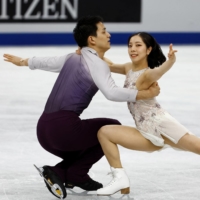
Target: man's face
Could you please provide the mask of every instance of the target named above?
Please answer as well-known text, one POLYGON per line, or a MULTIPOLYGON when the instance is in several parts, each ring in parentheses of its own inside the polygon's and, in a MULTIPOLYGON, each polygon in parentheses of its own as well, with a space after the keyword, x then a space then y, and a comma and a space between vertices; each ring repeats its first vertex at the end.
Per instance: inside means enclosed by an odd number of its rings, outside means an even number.
POLYGON ((95 47, 99 49, 99 50, 104 52, 108 50, 109 48, 110 50, 110 39, 111 35, 107 32, 105 27, 103 23, 101 22, 100 21, 97 25, 97 36, 95 37, 93 37, 95 42, 95 47))

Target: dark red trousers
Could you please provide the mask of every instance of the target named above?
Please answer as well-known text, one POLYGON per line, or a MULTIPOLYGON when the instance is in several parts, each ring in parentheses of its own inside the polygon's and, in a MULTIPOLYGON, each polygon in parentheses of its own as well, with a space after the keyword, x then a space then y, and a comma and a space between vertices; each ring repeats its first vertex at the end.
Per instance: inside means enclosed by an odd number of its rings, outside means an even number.
POLYGON ((59 175, 63 182, 70 181, 76 183, 84 182, 89 179, 88 172, 92 165, 98 161, 104 154, 100 145, 97 137, 97 133, 100 128, 105 125, 109 125, 113 124, 120 125, 120 122, 114 119, 104 118, 98 118, 83 120, 79 118, 78 114, 72 111, 60 111, 53 113, 43 113, 38 122, 37 129, 37 133, 38 139, 42 147, 49 152, 63 159, 63 161, 59 163, 55 166, 50 168, 59 175))

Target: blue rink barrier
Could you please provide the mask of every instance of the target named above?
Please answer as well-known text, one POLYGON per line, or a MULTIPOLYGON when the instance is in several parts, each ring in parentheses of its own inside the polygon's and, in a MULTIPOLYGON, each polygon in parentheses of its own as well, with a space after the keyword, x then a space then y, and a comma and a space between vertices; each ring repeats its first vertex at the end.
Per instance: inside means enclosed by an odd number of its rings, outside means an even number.
MULTIPOLYGON (((4 34, 0 34, 0 46, 25 46, 32 45, 36 46, 41 45, 76 45, 75 41, 72 34, 70 33, 2 33, 4 34)), ((165 33, 161 32, 152 33, 150 32, 160 44, 171 44, 169 43, 178 44, 188 45, 191 44, 196 44, 200 45, 200 32, 195 32, 191 33, 185 32, 186 33, 181 32, 177 33, 179 32, 174 33, 170 32, 165 33)), ((131 33, 111 33, 111 44, 114 45, 125 45, 127 44, 127 40, 131 33)))

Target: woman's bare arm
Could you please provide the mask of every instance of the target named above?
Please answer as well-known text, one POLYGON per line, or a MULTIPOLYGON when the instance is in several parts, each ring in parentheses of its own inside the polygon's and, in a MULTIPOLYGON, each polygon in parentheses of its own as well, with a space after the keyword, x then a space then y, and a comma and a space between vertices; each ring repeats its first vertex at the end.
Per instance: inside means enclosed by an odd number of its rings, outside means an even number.
POLYGON ((129 71, 131 67, 131 63, 118 64, 114 63, 110 60, 109 59, 104 57, 103 60, 107 63, 109 67, 111 72, 121 74, 126 75, 127 71, 129 71))
POLYGON ((175 52, 177 52, 177 50, 173 50, 173 48, 172 44, 170 44, 169 49, 168 57, 169 59, 160 66, 153 69, 148 69, 145 73, 143 77, 143 81, 141 81, 145 83, 149 83, 150 86, 153 82, 155 82, 161 78, 168 70, 172 67, 176 60, 175 52))
MULTIPOLYGON (((136 100, 139 100, 152 98, 159 95, 160 91, 160 88, 157 82, 156 82, 152 84, 147 88, 144 89, 146 90, 142 90, 138 91, 136 98, 136 100)), ((110 71, 115 73, 124 74, 124 75, 128 73, 128 72, 132 67, 132 63, 118 64, 113 63, 112 61, 104 57, 103 61, 107 62, 108 66, 110 67, 110 71)))

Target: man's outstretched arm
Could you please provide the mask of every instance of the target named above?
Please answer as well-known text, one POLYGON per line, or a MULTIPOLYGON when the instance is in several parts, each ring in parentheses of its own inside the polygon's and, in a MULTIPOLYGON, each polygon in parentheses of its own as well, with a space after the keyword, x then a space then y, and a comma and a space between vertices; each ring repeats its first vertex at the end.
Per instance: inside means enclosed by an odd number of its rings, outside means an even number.
POLYGON ((35 69, 39 69, 47 71, 56 72, 60 72, 64 64, 68 57, 68 55, 51 57, 40 57, 24 58, 9 54, 4 54, 3 57, 4 57, 4 61, 12 63, 17 66, 21 67, 24 66, 28 66, 29 68, 33 70, 35 69))

